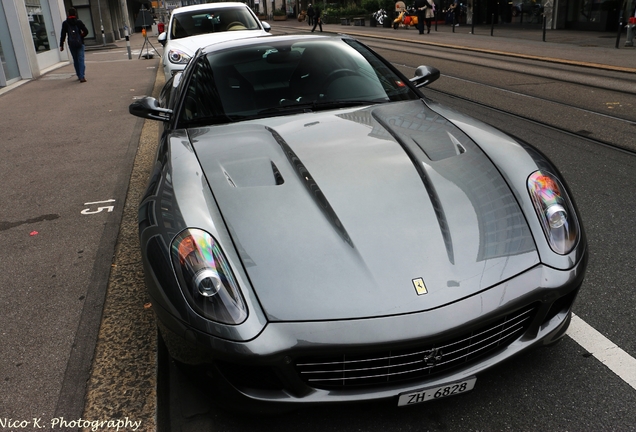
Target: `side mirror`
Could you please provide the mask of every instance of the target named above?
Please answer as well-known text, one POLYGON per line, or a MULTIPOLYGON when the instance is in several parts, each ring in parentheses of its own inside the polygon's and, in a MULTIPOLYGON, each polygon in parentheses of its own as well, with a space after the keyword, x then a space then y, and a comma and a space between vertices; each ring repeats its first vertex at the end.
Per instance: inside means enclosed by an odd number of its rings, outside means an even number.
POLYGON ((166 32, 162 32, 158 37, 157 39, 159 43, 163 46, 165 46, 167 37, 167 33, 166 32))
POLYGON ((263 28, 266 32, 270 32, 271 31, 271 27, 269 23, 262 21, 261 23, 263 27, 263 28))
POLYGON ((420 66, 416 69, 414 78, 411 78, 410 81, 418 88, 422 87, 431 83, 438 79, 440 76, 440 71, 434 67, 428 66, 420 66))
POLYGON ((143 118, 162 121, 170 121, 172 110, 159 107, 159 103, 155 98, 149 97, 145 97, 138 100, 129 105, 129 110, 130 114, 143 118))

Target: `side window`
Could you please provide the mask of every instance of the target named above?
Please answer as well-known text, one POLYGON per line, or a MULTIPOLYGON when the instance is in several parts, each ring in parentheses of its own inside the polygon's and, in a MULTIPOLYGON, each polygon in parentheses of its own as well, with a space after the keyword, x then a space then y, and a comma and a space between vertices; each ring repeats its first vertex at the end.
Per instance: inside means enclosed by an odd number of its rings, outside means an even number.
POLYGON ((389 66, 382 61, 372 52, 365 46, 358 42, 353 40, 345 40, 345 42, 353 48, 368 62, 381 84, 388 97, 393 101, 418 99, 420 97, 410 89, 407 84, 403 82, 401 78, 396 75, 389 66))
POLYGON ((211 65, 206 57, 200 57, 195 65, 187 87, 183 105, 180 113, 179 120, 188 122, 194 120, 224 115, 223 108, 215 85, 214 74, 211 65))
POLYGON ((162 107, 168 107, 170 102, 171 96, 173 89, 173 85, 174 77, 171 77, 166 83, 163 87, 160 93, 159 98, 159 102, 162 107))

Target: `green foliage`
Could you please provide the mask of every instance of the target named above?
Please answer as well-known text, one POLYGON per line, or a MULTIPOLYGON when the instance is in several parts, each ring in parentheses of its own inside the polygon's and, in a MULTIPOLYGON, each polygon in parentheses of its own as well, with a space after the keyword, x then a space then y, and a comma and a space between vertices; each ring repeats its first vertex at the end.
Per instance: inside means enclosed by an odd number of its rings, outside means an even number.
POLYGON ((287 15, 286 11, 283 9, 275 9, 273 13, 274 16, 283 16, 287 15))
POLYGON ((338 6, 334 4, 330 4, 326 10, 326 14, 330 16, 339 17, 350 17, 364 15, 368 12, 364 7, 358 6, 355 2, 351 2, 347 4, 342 4, 338 6))
POLYGON ((367 11, 372 13, 382 8, 382 1, 380 0, 361 0, 361 8, 367 11))
POLYGON ((394 9, 395 0, 358 0, 357 2, 348 0, 342 0, 337 3, 328 3, 327 8, 323 11, 326 19, 332 23, 340 23, 339 18, 351 18, 359 16, 368 16, 372 13, 380 9, 385 9, 388 13, 394 9))

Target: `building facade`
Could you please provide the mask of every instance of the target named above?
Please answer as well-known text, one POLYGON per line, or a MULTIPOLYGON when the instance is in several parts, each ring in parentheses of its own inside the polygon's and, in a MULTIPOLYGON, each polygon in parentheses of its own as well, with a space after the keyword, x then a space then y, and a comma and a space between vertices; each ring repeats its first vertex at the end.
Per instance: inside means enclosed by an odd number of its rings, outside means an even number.
MULTIPOLYGON (((463 0, 459 0, 460 12, 463 16, 462 23, 471 24, 474 17, 475 24, 496 24, 504 23, 542 26, 543 17, 546 16, 546 29, 565 29, 599 31, 617 31, 620 22, 626 24, 629 16, 634 16, 636 4, 636 0, 463 0)), ((441 2, 441 10, 447 9, 448 5, 458 0, 436 0, 441 2)))
MULTIPOLYGON (((85 41, 87 45, 105 45, 125 37, 125 31, 135 32, 135 20, 142 8, 157 10, 156 17, 165 21, 171 10, 179 6, 207 2, 204 0, 0 0, 0 58, 2 65, 0 69, 0 89, 21 80, 37 78, 48 69, 68 60, 67 50, 60 52, 58 47, 62 23, 69 7, 77 8, 79 17, 87 26, 89 33, 85 41)), ((636 0, 436 0, 441 9, 445 9, 450 2, 457 1, 461 7, 465 22, 474 19, 476 24, 489 23, 494 19, 498 22, 522 22, 539 24, 545 14, 547 29, 570 29, 600 31, 617 31, 620 22, 624 23, 636 13, 636 0)), ((301 10, 305 10, 312 0, 247 0, 247 4, 260 14, 271 17, 274 10, 283 10, 292 18, 301 10)), ((331 2, 317 0, 314 5, 323 7, 331 2)))
POLYGON ((22 80, 37 78, 49 69, 69 60, 68 49, 60 53, 59 44, 62 23, 66 18, 66 11, 71 7, 77 8, 78 16, 87 26, 89 33, 85 40, 86 45, 106 45, 125 36, 124 29, 130 26, 131 13, 141 8, 142 4, 135 0, 0 0, 0 58, 2 65, 0 69, 0 89, 22 80))

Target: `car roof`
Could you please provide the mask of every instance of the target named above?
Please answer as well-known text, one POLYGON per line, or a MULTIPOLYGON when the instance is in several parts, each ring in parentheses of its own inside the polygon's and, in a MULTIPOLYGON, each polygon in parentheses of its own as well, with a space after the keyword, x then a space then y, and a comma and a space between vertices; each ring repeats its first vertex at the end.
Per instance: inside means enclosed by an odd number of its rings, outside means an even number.
POLYGON ((212 8, 217 9, 236 7, 248 7, 244 3, 236 2, 217 2, 215 3, 208 3, 186 6, 176 8, 172 11, 172 15, 187 12, 201 10, 207 10, 212 8))

